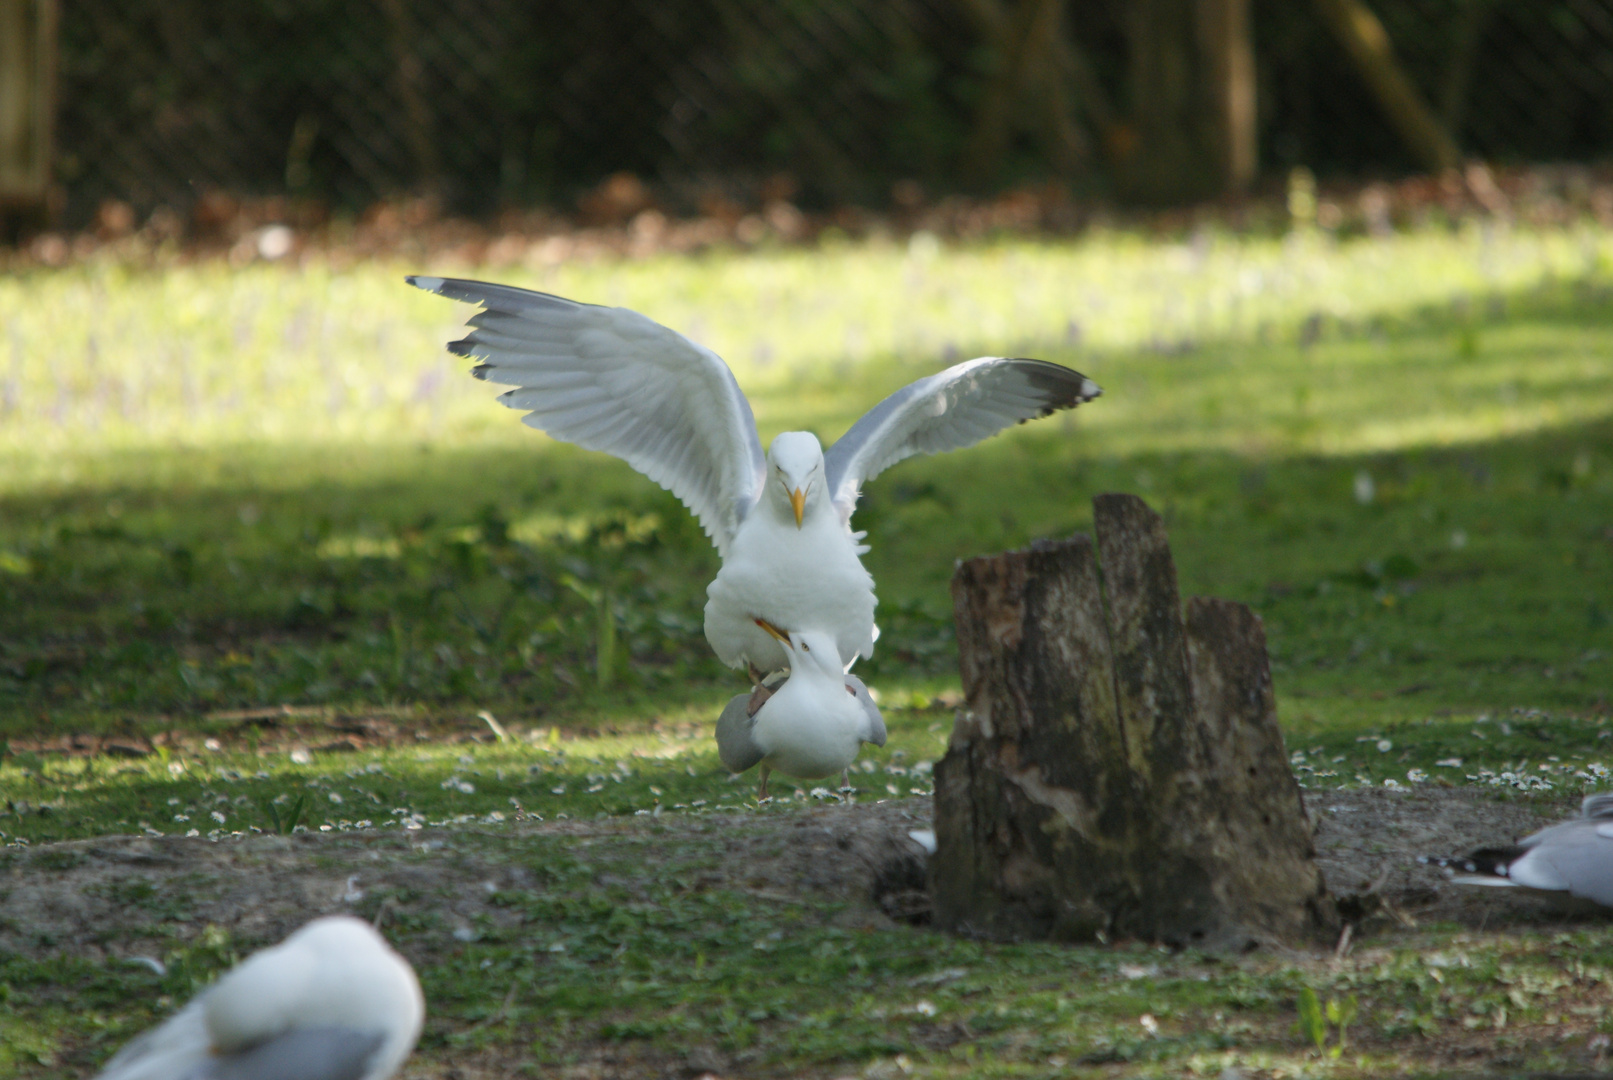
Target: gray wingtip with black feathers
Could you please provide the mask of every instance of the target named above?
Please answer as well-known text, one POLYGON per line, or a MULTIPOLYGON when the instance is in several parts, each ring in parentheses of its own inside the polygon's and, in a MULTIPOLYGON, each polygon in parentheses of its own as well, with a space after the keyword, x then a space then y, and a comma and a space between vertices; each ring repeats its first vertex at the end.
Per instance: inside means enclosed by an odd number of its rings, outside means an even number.
POLYGON ((1097 383, 1080 372, 1051 362, 1030 358, 1017 357, 1007 359, 1025 375, 1035 389, 1047 398, 1041 413, 1044 417, 1057 411, 1072 408, 1102 396, 1103 390, 1097 383))

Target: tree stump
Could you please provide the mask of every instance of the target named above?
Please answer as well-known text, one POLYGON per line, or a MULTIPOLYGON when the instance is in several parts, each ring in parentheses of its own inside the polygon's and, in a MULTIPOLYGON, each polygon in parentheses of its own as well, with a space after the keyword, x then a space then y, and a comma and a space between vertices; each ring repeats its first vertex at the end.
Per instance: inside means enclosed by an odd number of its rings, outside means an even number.
POLYGON ((937 925, 989 937, 1076 940, 1122 936, 1220 951, 1320 939, 1336 930, 1337 917, 1314 859, 1311 831, 1277 723, 1262 623, 1245 605, 1193 597, 1183 614, 1163 521, 1135 495, 1101 495, 1094 501, 1097 544, 1084 535, 959 564, 952 585, 965 704, 935 775, 936 852, 930 863, 937 925))

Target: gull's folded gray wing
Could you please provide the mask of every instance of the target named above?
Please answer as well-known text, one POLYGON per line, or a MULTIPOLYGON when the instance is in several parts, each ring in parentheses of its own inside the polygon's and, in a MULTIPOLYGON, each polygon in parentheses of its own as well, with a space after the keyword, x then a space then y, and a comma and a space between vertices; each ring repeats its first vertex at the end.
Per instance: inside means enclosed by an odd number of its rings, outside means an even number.
POLYGON ((334 1027, 297 1029, 237 1053, 213 1057, 185 1080, 361 1080, 367 1073, 371 1059, 384 1041, 384 1036, 378 1033, 334 1027))
POLYGON ((865 683, 858 677, 848 673, 845 678, 848 689, 852 690, 863 710, 866 724, 864 732, 860 734, 861 741, 882 747, 887 743, 887 731, 880 711, 865 683))
POLYGON ((473 332, 448 346, 450 352, 481 361, 472 371, 479 378, 516 387, 499 399, 512 408, 530 410, 523 421, 555 438, 616 456, 675 495, 694 512, 722 555, 760 490, 766 464, 751 409, 727 365, 715 353, 633 311, 586 304, 508 286, 461 279, 409 276, 408 283, 449 298, 482 305, 483 310, 468 320, 473 332))
POLYGON ((1564 891, 1574 897, 1608 907, 1613 907, 1613 823, 1602 819, 1582 819, 1543 830, 1524 856, 1512 864, 1509 875, 1519 885, 1543 890, 1564 891))
POLYGON ((720 759, 723 765, 733 773, 742 773, 760 762, 765 754, 752 737, 754 719, 747 712, 751 694, 741 694, 732 698, 722 711, 717 722, 716 733, 720 759))
POLYGON ((1044 361, 1020 358, 982 358, 961 363, 896 391, 873 408, 825 452, 827 488, 844 522, 848 521, 863 483, 908 456, 940 452, 970 446, 1011 425, 1075 406, 1101 395, 1101 388, 1077 371, 1044 361))

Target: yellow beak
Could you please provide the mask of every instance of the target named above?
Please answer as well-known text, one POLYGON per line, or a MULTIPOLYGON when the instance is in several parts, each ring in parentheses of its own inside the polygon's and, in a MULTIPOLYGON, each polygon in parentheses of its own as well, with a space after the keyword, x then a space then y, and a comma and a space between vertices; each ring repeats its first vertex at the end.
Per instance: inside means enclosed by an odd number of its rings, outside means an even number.
POLYGON ((804 490, 799 488, 790 492, 789 496, 798 528, 802 527, 806 494, 804 490))
POLYGON ((787 647, 789 647, 790 643, 788 635, 783 632, 766 620, 759 618, 754 618, 755 623, 770 635, 779 641, 787 647))

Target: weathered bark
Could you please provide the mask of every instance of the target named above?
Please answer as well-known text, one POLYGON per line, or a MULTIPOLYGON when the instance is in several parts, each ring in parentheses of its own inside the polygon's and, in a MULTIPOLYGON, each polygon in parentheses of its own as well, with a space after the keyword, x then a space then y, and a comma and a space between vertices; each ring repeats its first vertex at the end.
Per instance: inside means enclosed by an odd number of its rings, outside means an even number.
POLYGON ((1086 536, 962 563, 953 579, 964 701, 947 754, 936 768, 936 854, 931 863, 937 922, 945 928, 997 937, 1078 940, 1114 934, 1200 947, 1241 949, 1263 941, 1298 942, 1331 930, 1335 918, 1313 858, 1309 828, 1276 723, 1263 635, 1258 618, 1239 604, 1191 599, 1184 624, 1163 524, 1138 498, 1111 494, 1095 501, 1096 546, 1086 536))

